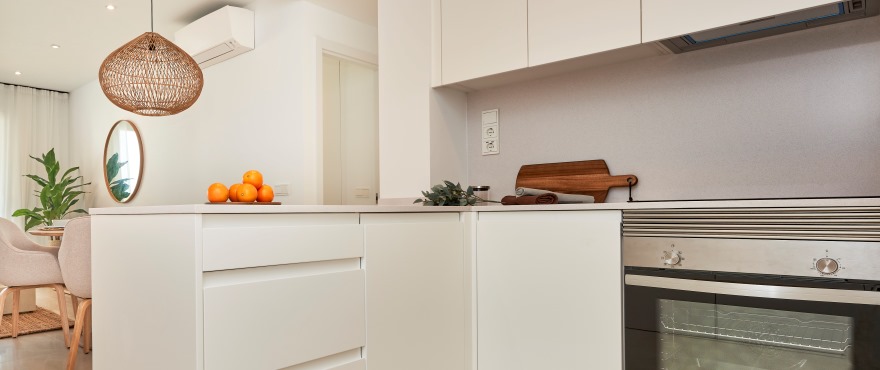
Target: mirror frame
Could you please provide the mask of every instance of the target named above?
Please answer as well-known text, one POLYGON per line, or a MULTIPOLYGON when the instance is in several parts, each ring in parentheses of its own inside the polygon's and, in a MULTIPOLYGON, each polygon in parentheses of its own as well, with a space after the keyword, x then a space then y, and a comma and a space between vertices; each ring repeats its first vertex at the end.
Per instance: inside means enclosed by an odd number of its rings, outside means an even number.
POLYGON ((103 158, 101 164, 103 171, 105 182, 105 187, 111 199, 112 199, 118 203, 128 203, 136 196, 139 190, 143 176, 144 164, 144 152, 142 138, 136 125, 129 120, 119 120, 111 127, 106 139, 105 142, 103 158), (138 141, 140 158, 140 167, 138 170, 138 178, 130 196, 122 201, 116 199, 111 190, 106 167, 107 155, 107 151, 111 137, 119 124, 124 122, 128 123, 132 128, 138 141))

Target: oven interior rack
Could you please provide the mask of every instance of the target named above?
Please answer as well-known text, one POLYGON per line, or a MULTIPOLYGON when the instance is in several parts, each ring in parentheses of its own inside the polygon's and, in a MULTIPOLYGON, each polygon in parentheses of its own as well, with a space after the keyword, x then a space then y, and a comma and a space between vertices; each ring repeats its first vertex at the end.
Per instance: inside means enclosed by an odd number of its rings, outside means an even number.
POLYGON ((686 310, 678 309, 660 316, 662 331, 667 332, 719 338, 757 344, 766 344, 785 347, 842 354, 852 345, 851 324, 822 321, 802 321, 797 318, 737 312, 723 312, 718 310, 690 309, 686 310))

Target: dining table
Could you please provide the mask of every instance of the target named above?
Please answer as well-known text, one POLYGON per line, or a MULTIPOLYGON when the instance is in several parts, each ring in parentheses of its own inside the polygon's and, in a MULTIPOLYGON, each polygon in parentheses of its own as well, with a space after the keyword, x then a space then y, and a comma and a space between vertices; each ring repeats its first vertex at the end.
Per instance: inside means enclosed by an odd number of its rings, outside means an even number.
POLYGON ((60 246, 62 237, 64 233, 64 227, 43 227, 29 230, 28 232, 33 235, 38 236, 44 236, 49 237, 49 246, 60 246))

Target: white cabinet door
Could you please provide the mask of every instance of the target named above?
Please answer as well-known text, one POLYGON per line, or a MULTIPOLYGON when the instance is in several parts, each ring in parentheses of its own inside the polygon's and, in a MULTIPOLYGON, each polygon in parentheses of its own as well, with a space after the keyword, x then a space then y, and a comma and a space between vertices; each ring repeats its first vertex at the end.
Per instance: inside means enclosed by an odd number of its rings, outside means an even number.
POLYGON ((480 213, 477 225, 477 282, 478 370, 527 370, 542 369, 565 370, 599 369, 608 370, 622 369, 622 272, 620 242, 621 211, 554 211, 550 212, 518 212, 480 213))
POLYGON ((641 0, 528 0, 528 36, 529 66, 534 66, 638 44, 641 42, 641 0))
POLYGON ((427 214, 367 214, 362 216, 365 232, 366 253, 364 262, 367 273, 367 344, 365 350, 368 370, 465 370, 465 341, 467 333, 465 326, 465 299, 463 226, 458 213, 431 213, 427 214))
POLYGON ((441 41, 442 47, 441 78, 443 85, 527 67, 528 63, 527 24, 527 0, 441 0, 441 41))
POLYGON ((205 369, 217 370, 264 369, 281 369, 319 359, 335 354, 359 349, 365 345, 365 317, 364 274, 358 259, 308 263, 205 273, 204 285, 204 353, 205 369))
POLYGON ((837 2, 825 0, 777 0, 773 1, 759 0, 728 0, 716 1, 694 0, 642 0, 642 42, 649 42, 679 36, 693 32, 711 29, 812 7, 837 2))

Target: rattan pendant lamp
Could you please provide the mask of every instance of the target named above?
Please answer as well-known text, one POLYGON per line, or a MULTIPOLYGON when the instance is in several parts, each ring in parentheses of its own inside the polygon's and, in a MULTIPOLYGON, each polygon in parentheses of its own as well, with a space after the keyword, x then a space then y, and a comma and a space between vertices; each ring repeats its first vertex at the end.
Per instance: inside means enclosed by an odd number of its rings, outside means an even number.
POLYGON ((201 69, 191 56, 170 41, 153 31, 153 4, 151 0, 151 31, 145 33, 112 52, 103 62, 99 71, 99 79, 102 90, 109 100, 122 109, 144 116, 165 116, 180 113, 193 105, 200 95, 203 87, 203 75, 201 69))

